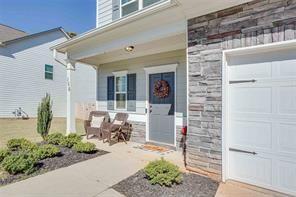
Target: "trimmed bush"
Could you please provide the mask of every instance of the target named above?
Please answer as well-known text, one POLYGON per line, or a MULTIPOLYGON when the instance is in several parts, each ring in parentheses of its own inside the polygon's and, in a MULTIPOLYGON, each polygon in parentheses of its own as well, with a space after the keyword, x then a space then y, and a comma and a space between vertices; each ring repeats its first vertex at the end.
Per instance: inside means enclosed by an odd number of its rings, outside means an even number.
POLYGON ((78 151, 76 152, 85 153, 93 153, 97 150, 95 144, 89 142, 83 143, 84 142, 80 142, 78 143, 73 146, 74 150, 78 151))
POLYGON ((4 170, 11 174, 25 173, 28 174, 32 173, 35 169, 35 165, 37 162, 37 160, 29 154, 23 152, 16 154, 12 154, 8 156, 6 156, 2 162, 2 166, 4 170))
POLYGON ((49 144, 45 145, 42 145, 35 150, 31 153, 33 157, 37 159, 37 160, 41 160, 43 159, 57 156, 60 152, 60 149, 57 147, 53 145, 49 144))
POLYGON ((80 135, 76 134, 69 134, 68 136, 64 137, 61 141, 60 145, 64 146, 65 147, 71 148, 72 147, 76 144, 80 142, 81 142, 82 138, 80 135))
POLYGON ((46 95, 42 100, 38 107, 37 114, 37 131, 41 136, 44 139, 44 141, 47 136, 51 125, 52 117, 53 119, 52 107, 52 103, 50 95, 47 93, 46 95))
POLYGON ((4 159, 4 158, 10 155, 11 153, 6 149, 0 149, 0 164, 4 159))
POLYGON ((19 150, 26 151, 31 151, 37 148, 37 145, 28 140, 24 138, 20 138, 16 139, 12 139, 7 142, 7 146, 9 150, 14 151, 21 151, 19 150))
POLYGON ((53 134, 49 134, 46 138, 46 140, 49 144, 58 145, 61 143, 61 142, 65 137, 62 133, 51 133, 53 134))
POLYGON ((181 173, 178 167, 178 166, 175 165, 167 161, 162 158, 161 160, 158 160, 150 162, 144 169, 144 171, 147 177, 152 185, 157 184, 161 185, 162 186, 171 186, 175 183, 178 184, 182 182, 182 178, 181 173))

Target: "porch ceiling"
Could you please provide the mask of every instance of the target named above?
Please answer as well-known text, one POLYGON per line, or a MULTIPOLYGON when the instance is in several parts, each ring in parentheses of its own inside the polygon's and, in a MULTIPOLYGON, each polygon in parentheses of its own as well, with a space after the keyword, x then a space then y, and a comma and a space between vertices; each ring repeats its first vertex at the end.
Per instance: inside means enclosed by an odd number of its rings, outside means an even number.
POLYGON ((80 62, 82 62, 93 65, 97 65, 126 59, 134 58, 154 54, 186 48, 186 38, 185 34, 179 34, 181 35, 177 35, 164 38, 163 39, 155 40, 145 43, 135 45, 135 49, 131 52, 127 52, 124 48, 119 49, 114 51, 96 55, 86 58, 81 59, 80 62))

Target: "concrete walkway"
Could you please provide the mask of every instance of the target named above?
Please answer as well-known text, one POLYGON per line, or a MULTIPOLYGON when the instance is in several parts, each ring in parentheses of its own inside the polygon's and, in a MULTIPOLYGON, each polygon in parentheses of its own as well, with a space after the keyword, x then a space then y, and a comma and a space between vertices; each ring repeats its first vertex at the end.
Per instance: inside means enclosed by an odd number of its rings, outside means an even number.
MULTIPOLYGON (((162 157, 178 165, 181 169, 185 171, 181 153, 173 151, 164 155, 158 153, 145 151, 137 148, 140 144, 129 142, 127 145, 123 143, 119 143, 112 146, 98 142, 97 140, 89 140, 92 142, 96 143, 98 148, 109 152, 111 153, 89 160, 64 168, 59 169, 9 185, 0 188, 0 197, 119 197, 123 195, 110 188, 115 184, 132 175, 145 166, 149 161, 161 158, 162 157)), ((251 186, 230 182, 225 183, 227 184, 221 183, 217 192, 216 197, 250 197, 265 197, 282 196, 282 195, 266 190, 251 186)))
MULTIPOLYGON (((127 144, 121 143, 109 147, 108 144, 97 143, 97 140, 90 140, 96 143, 99 149, 103 149, 111 153, 102 156, 79 163, 73 165, 68 167, 59 169, 37 176, 12 184, 0 188, 0 196, 3 197, 81 197, 122 196, 117 192, 109 188, 124 179, 132 175, 145 166, 150 161, 161 157, 160 153, 155 153, 142 150, 133 147, 139 146, 139 144, 131 142, 127 144)), ((182 160, 181 153, 173 151, 163 157, 177 164, 182 165, 182 160)))

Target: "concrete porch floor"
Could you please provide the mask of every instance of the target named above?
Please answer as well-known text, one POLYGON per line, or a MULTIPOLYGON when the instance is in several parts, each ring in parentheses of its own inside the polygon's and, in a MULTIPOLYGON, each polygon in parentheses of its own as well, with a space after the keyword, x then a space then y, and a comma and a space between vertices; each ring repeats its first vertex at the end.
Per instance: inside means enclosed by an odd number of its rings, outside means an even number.
MULTIPOLYGON (((183 161, 182 153, 173 151, 163 155, 159 153, 142 150, 137 148, 140 144, 129 142, 128 144, 118 143, 111 146, 106 143, 104 144, 95 139, 91 139, 90 141, 96 144, 98 148, 110 152, 110 153, 96 158, 72 165, 68 167, 59 169, 9 185, 0 188, 0 196, 3 197, 64 197, 118 197, 122 195, 109 187, 132 175, 145 166, 150 161, 163 157, 179 166, 185 172, 183 161)), ((270 191, 232 182, 227 182, 226 184, 222 183, 220 185, 216 195, 218 197, 236 197, 238 196, 243 197, 247 196, 258 197, 275 197, 285 196, 270 191)))

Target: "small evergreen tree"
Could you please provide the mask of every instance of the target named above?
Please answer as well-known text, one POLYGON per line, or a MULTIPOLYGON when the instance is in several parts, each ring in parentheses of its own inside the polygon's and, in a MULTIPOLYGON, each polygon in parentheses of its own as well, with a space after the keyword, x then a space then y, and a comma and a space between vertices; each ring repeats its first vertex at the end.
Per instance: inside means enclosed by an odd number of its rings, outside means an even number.
POLYGON ((41 135, 44 140, 47 136, 51 125, 52 117, 53 119, 52 107, 52 103, 50 95, 47 93, 46 95, 42 100, 38 107, 37 128, 37 132, 41 135))

